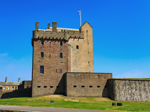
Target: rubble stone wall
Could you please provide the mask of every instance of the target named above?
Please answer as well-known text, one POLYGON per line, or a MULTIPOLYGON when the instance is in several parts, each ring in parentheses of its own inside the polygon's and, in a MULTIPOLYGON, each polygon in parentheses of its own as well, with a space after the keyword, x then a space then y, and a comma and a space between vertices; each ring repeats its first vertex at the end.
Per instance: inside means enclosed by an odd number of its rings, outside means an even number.
POLYGON ((146 102, 150 102, 150 80, 129 80, 125 79, 127 80, 121 79, 112 79, 108 80, 109 89, 110 97, 110 98, 117 101, 133 101, 146 102))

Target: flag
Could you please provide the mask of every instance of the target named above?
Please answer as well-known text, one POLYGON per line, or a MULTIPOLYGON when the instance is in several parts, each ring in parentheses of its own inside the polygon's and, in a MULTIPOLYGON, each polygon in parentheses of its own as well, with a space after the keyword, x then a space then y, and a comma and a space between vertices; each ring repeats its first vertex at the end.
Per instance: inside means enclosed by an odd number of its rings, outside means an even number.
POLYGON ((80 16, 81 10, 77 9, 77 10, 80 16))

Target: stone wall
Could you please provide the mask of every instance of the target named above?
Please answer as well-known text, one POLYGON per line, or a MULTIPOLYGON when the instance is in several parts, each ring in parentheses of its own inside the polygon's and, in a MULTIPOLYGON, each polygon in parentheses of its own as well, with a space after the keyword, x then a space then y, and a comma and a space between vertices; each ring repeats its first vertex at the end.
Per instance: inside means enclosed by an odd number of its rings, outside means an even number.
POLYGON ((109 97, 114 100, 119 101, 137 101, 150 102, 150 81, 148 80, 135 80, 119 79, 112 79, 108 80, 108 87, 110 95, 109 97))
POLYGON ((107 80, 112 78, 112 73, 94 73, 78 72, 69 72, 65 74, 66 76, 66 95, 69 96, 76 96, 74 97, 83 96, 98 96, 102 97, 102 96, 106 97, 110 96, 109 95, 108 91, 107 86, 108 88, 107 84, 107 80))
POLYGON ((29 89, 17 90, 10 92, 0 92, 0 96, 1 100, 2 98, 6 98, 10 97, 8 98, 21 97, 31 97, 31 88, 27 88, 29 89))
POLYGON ((32 96, 36 96, 52 94, 58 93, 60 94, 64 94, 65 91, 63 90, 65 89, 64 85, 59 85, 60 81, 61 82, 63 74, 71 69, 68 63, 68 58, 70 58, 68 54, 69 49, 68 46, 68 42, 55 40, 36 40, 38 41, 34 41, 33 54, 33 63, 32 80, 32 96), (40 73, 40 66, 44 66, 44 73, 40 73), (42 59, 41 55, 41 52, 44 52, 44 56, 42 59), (60 53, 64 54, 63 55, 63 58, 60 58, 60 53), (44 45, 41 45, 41 41, 44 41, 44 45), (60 42, 62 42, 62 46, 61 47, 60 42))
POLYGON ((71 46, 71 72, 94 72, 94 67, 93 50, 93 33, 91 25, 87 22, 85 22, 81 27, 81 31, 83 32, 82 37, 84 39, 80 39, 70 38, 68 42, 71 46), (78 50, 77 48, 78 45, 78 50))

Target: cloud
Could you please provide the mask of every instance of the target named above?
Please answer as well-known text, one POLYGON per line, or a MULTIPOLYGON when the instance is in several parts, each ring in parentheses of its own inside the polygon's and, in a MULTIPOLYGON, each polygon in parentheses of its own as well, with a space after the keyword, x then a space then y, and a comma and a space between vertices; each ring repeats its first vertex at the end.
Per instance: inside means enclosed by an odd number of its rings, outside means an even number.
POLYGON ((23 80, 31 80, 32 66, 32 56, 29 56, 23 57, 19 59, 15 59, 14 57, 10 57, 7 53, 0 53, 0 81, 4 81, 5 77, 8 77, 8 81, 17 81, 19 77, 23 80))
POLYGON ((137 70, 136 68, 136 70, 132 70, 132 71, 125 72, 119 75, 119 77, 124 78, 150 78, 150 72, 146 71, 137 70))

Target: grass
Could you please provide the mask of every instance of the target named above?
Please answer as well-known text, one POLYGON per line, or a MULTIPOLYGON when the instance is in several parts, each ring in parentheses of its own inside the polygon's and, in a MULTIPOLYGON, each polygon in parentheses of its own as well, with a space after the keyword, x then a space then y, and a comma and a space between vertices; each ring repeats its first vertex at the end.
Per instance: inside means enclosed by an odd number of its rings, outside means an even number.
POLYGON ((59 95, 46 95, 48 96, 30 97, 13 98, 7 99, 0 99, 0 105, 6 105, 23 106, 39 107, 43 107, 60 108, 64 108, 81 109, 99 110, 116 111, 141 111, 139 112, 146 111, 146 112, 150 111, 150 102, 120 102, 123 103, 123 106, 112 106, 112 103, 118 103, 115 101, 111 100, 107 98, 99 97, 66 97, 59 95), (51 100, 54 100, 54 103, 50 103, 51 100))

